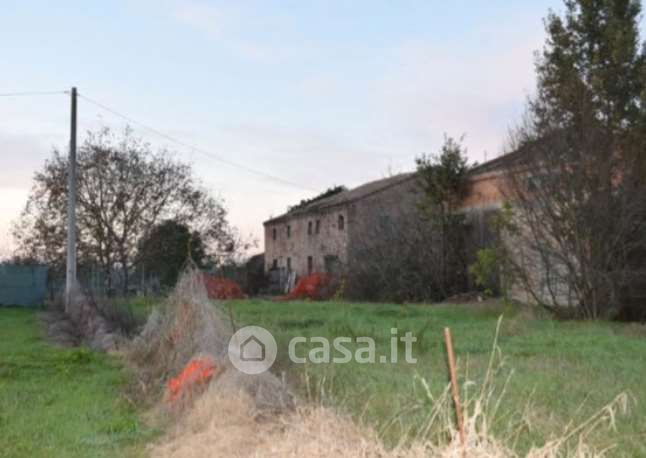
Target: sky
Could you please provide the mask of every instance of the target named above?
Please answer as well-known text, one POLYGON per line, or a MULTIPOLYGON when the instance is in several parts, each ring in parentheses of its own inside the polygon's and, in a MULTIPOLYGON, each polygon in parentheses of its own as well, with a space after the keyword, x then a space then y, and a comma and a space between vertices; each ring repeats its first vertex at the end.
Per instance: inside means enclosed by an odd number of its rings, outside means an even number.
MULTIPOLYGON (((244 235, 258 239, 262 250, 262 221, 286 211, 286 207, 335 185, 353 186, 394 173, 413 170, 415 156, 437 152, 445 134, 463 138, 470 160, 483 162, 502 153, 508 130, 519 121, 525 102, 535 87, 533 52, 541 48, 545 38, 542 20, 549 9, 563 10, 560 0, 353 1, 244 1, 172 0, 56 1, 0 0, 0 93, 23 91, 62 91, 76 85, 81 94, 210 154, 177 145, 134 124, 135 132, 159 148, 168 147, 182 160, 190 162, 203 185, 225 200, 231 222, 244 235), (213 155, 288 181, 291 186, 215 160, 213 155)), ((54 147, 65 149, 69 139, 69 96, 61 94, 29 97, 0 97, 0 256, 14 247, 8 230, 26 202, 34 172, 42 166, 54 147)), ((127 122, 80 99, 79 104, 80 142, 86 131, 104 125, 121 130, 127 122)))

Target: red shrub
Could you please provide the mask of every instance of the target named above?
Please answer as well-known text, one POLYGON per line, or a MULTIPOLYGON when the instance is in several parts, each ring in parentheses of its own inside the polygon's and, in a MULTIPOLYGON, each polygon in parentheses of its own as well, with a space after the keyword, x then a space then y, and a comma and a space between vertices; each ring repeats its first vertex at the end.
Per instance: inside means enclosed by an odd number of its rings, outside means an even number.
POLYGON ((236 282, 226 278, 212 276, 208 274, 204 274, 204 280, 209 299, 240 299, 245 297, 240 287, 236 282))
POLYGON ((314 274, 301 278, 290 293, 280 298, 282 300, 311 299, 316 300, 325 299, 329 296, 330 288, 329 288, 332 278, 330 275, 323 273, 312 273, 314 274))

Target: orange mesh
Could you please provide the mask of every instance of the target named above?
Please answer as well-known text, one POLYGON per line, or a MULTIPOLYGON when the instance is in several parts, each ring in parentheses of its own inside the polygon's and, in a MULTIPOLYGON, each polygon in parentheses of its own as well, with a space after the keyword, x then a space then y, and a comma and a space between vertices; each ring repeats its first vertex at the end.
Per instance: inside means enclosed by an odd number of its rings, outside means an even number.
POLYGON ((171 379, 168 383, 168 391, 170 400, 174 401, 187 395, 190 396, 196 388, 206 386, 216 372, 217 367, 214 361, 210 357, 193 358, 177 377, 171 379))
POLYGON ((226 278, 212 276, 208 274, 204 274, 204 280, 209 299, 241 299, 245 297, 240 287, 236 282, 226 278))
POLYGON ((326 292, 331 280, 331 276, 324 273, 314 273, 300 279, 292 291, 288 294, 279 298, 281 300, 311 299, 316 300, 324 299, 326 292))

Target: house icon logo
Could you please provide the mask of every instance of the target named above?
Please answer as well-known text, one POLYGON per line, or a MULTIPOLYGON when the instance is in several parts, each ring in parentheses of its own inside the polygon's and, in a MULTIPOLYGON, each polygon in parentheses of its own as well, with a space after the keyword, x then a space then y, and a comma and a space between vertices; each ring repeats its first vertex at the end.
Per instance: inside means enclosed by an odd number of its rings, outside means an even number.
POLYGON ((271 333, 262 327, 256 326, 247 326, 240 329, 231 337, 228 347, 228 355, 231 362, 238 370, 244 373, 252 375, 262 373, 268 370, 273 364, 276 358, 277 352, 277 345, 275 340, 271 333))
POLYGON ((266 353, 266 349, 264 343, 258 338, 254 335, 250 335, 241 345, 240 352, 240 360, 246 362, 255 361, 257 362, 264 361, 266 353))

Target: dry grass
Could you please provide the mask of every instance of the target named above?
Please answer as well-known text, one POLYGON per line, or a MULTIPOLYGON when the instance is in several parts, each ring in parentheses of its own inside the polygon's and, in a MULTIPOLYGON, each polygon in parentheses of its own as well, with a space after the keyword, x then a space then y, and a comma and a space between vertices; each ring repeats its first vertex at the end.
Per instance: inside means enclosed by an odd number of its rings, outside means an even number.
MULTIPOLYGON (((150 447, 151 456, 184 458, 210 456, 245 457, 355 457, 420 458, 429 456, 447 458, 517 458, 513 445, 523 431, 531 428, 531 403, 515 419, 507 419, 508 431, 503 437, 493 437, 490 427, 497 418, 499 407, 503 403, 508 379, 501 384, 496 380, 497 366, 503 362, 495 340, 485 380, 478 388, 467 382, 464 387, 466 421, 465 422, 466 442, 462 445, 454 424, 454 409, 448 387, 436 397, 432 394, 428 384, 423 378, 418 378, 424 394, 419 402, 394 415, 388 427, 397 425, 402 416, 423 409, 427 416, 423 427, 415 431, 401 431, 401 443, 389 449, 380 441, 378 432, 354 422, 347 416, 321 405, 301 405, 296 409, 268 417, 259 417, 255 401, 244 388, 236 386, 234 377, 227 382, 225 377, 218 379, 199 400, 172 428, 164 439, 150 447)), ((601 428, 613 429, 616 415, 627 412, 629 396, 622 394, 591 417, 576 425, 573 421, 561 435, 529 450, 527 458, 550 458, 569 457, 582 458, 606 456, 611 448, 596 450, 589 446, 586 439, 592 432, 601 428)), ((496 338, 500 331, 499 320, 496 338)))
POLYGON ((153 310, 141 334, 133 342, 128 353, 129 359, 137 368, 142 384, 152 391, 155 385, 159 385, 170 377, 178 374, 187 363, 196 355, 210 355, 215 361, 221 361, 225 358, 228 342, 231 332, 225 320, 209 301, 201 275, 196 269, 189 268, 180 278, 174 291, 162 308, 153 310))
POLYGON ((242 457, 325 457, 369 457, 386 456, 387 452, 370 433, 359 428, 348 418, 340 416, 324 408, 300 408, 288 413, 268 419, 259 420, 254 415, 255 408, 253 400, 242 391, 234 392, 220 387, 216 382, 170 433, 168 438, 151 448, 151 456, 185 458, 211 456, 242 457))
POLYGON ((192 405, 197 393, 188 392, 179 403, 170 404, 163 394, 166 384, 171 377, 177 376, 192 359, 197 357, 208 358, 216 363, 215 380, 218 385, 230 387, 236 390, 241 389, 254 401, 255 409, 269 414, 293 407, 292 398, 284 383, 272 374, 266 373, 255 376, 242 373, 231 366, 227 354, 228 344, 232 334, 232 327, 226 315, 208 299, 201 271, 190 265, 181 276, 171 296, 163 307, 152 312, 142 332, 131 344, 127 356, 138 376, 138 381, 135 385, 136 391, 131 395, 157 402, 160 398, 167 409, 177 413, 192 405))
MULTIPOLYGON (((185 458, 209 456, 244 457, 342 457, 422 458, 431 456, 445 458, 517 458, 516 454, 503 443, 490 435, 486 429, 487 420, 481 403, 476 403, 475 410, 466 423, 467 438, 466 447, 462 447, 455 429, 449 424, 445 424, 448 442, 442 445, 426 442, 417 441, 408 446, 400 446, 389 450, 379 440, 375 431, 356 424, 348 417, 323 407, 301 407, 292 412, 269 419, 259 420, 253 416, 254 403, 243 391, 236 393, 223 389, 217 384, 213 384, 200 400, 175 426, 164 440, 150 447, 150 456, 185 458)), ((622 395, 593 417, 548 443, 529 452, 527 458, 548 458, 569 457, 582 458, 606 456, 608 450, 595 451, 585 444, 586 433, 605 424, 611 424, 617 411, 627 400, 622 395)), ((443 412, 438 411, 435 420, 441 419, 443 412)))
MULTIPOLYGON (((437 457, 516 458, 515 444, 522 432, 531 429, 532 407, 530 403, 514 418, 502 418, 507 426, 506 434, 492 435, 492 425, 499 420, 499 408, 503 404, 509 379, 499 369, 504 363, 497 341, 502 326, 499 319, 485 380, 477 386, 471 381, 462 386, 464 404, 466 441, 463 445, 455 428, 455 409, 447 389, 435 396, 425 378, 417 377, 416 384, 421 388, 419 400, 395 413, 384 428, 399 428, 400 443, 389 448, 379 439, 383 433, 356 423, 348 416, 317 403, 294 403, 284 383, 271 373, 253 376, 240 373, 227 362, 226 351, 231 332, 228 321, 208 299, 199 270, 189 268, 180 279, 165 308, 152 314, 143 332, 133 343, 129 356, 140 374, 141 384, 158 404, 154 417, 166 419, 167 436, 148 448, 152 457, 192 457, 215 456, 240 457, 371 457, 400 458, 437 457), (193 358, 198 355, 212 357, 218 369, 206 392, 193 395, 177 409, 171 409, 160 393, 170 376, 175 376, 193 358), (406 429, 403 416, 423 414, 424 420, 416 430, 406 429)), ((622 394, 586 421, 569 424, 561 435, 530 449, 529 458, 586 457, 603 457, 609 450, 593 450, 586 440, 591 432, 606 427, 613 428, 616 414, 628 408, 628 396, 622 394)))

